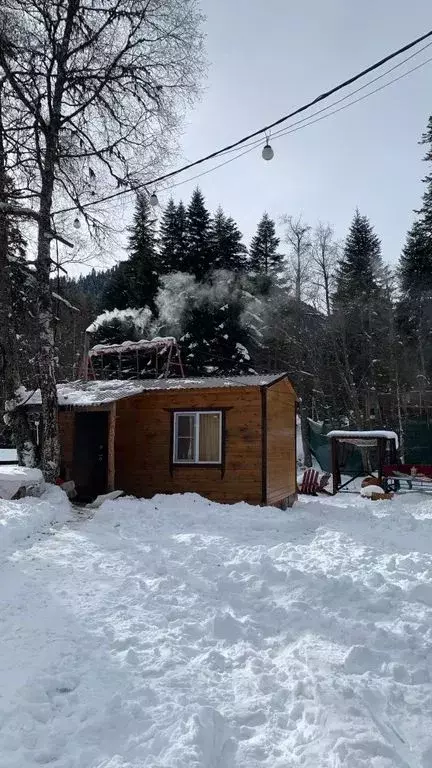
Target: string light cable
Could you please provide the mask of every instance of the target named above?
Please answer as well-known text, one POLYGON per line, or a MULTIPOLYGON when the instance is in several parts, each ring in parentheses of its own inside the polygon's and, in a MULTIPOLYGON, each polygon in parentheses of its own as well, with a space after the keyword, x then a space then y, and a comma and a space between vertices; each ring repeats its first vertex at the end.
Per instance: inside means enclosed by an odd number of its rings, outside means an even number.
MULTIPOLYGON (((274 134, 272 138, 277 139, 290 134, 295 133, 326 118, 338 113, 351 106, 362 101, 376 93, 381 91, 429 63, 432 62, 432 56, 415 67, 375 89, 345 105, 329 112, 316 119, 305 122, 304 124, 294 128, 290 126, 274 134)), ((202 177, 230 163, 255 150, 262 142, 260 139, 246 146, 249 148, 224 161, 198 174, 168 186, 163 187, 163 191, 168 191, 182 185, 202 177)), ((319 110, 315 115, 324 110, 319 110)), ((305 121, 297 121, 300 123, 305 121)))
MULTIPOLYGON (((432 46, 432 41, 426 45, 376 77, 337 100, 333 102, 289 125, 288 130, 307 121, 316 116, 349 99, 354 95, 367 88, 402 66, 432 46)), ((367 94, 367 96, 372 95, 418 69, 431 61, 431 59, 427 59, 417 66, 406 71, 402 75, 387 82, 382 88, 376 89, 367 94)), ((272 139, 285 135, 289 132, 286 127, 272 134, 272 139)), ((245 145, 254 147, 259 146, 262 142, 261 138, 245 145)), ((231 150, 227 150, 227 154, 238 150, 235 149, 231 150)), ((356 103, 362 99, 351 102, 356 103)))
MULTIPOLYGON (((249 134, 226 146, 170 172, 164 174, 156 178, 107 195, 97 200, 93 200, 82 204, 81 209, 92 207, 119 197, 148 187, 152 187, 190 169, 245 145, 253 139, 263 135, 268 135, 272 129, 305 112, 318 103, 322 102, 383 66, 390 61, 415 47, 426 40, 432 38, 432 29, 414 40, 382 58, 353 76, 322 93, 309 102, 263 127, 249 134)), ((53 215, 57 215, 77 210, 77 205, 56 211, 53 215)), ((281 132, 277 132, 274 136, 279 135, 285 135, 281 132)), ((292 127, 285 129, 288 134, 292 127)), ((239 157, 246 152, 243 152, 236 157, 239 157)), ((250 147, 247 151, 251 151, 252 147, 250 147)), ((215 166, 214 170, 221 166, 215 166)))

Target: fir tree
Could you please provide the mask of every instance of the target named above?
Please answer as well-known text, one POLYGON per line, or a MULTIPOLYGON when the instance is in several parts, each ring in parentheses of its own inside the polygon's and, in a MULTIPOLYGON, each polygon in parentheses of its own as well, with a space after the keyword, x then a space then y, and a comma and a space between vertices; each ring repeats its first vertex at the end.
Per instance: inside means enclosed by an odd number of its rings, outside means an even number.
MULTIPOLYGON (((430 333, 432 322, 432 175, 430 171, 423 180, 426 186, 418 219, 408 233, 406 242, 402 252, 399 267, 400 299, 397 308, 398 329, 405 344, 406 354, 409 360, 408 368, 411 373, 411 386, 418 386, 418 374, 423 382, 432 372, 432 345, 430 333)), ((432 163, 432 118, 430 116, 426 130, 420 142, 428 147, 424 159, 428 164, 432 163)))
POLYGON ((129 248, 130 258, 127 264, 127 278, 129 282, 129 289, 130 301, 129 306, 137 308, 142 307, 149 307, 154 314, 156 312, 155 299, 159 285, 160 265, 156 247, 155 220, 148 198, 144 195, 138 195, 132 228, 130 229, 129 248))
POLYGON ((159 285, 160 265, 156 244, 155 221, 147 196, 141 195, 137 197, 133 223, 130 228, 129 247, 129 259, 119 264, 113 271, 103 295, 103 309, 119 309, 148 307, 152 312, 156 313, 155 300, 159 285))
POLYGON ((219 207, 211 223, 210 239, 213 269, 227 270, 233 272, 240 272, 244 270, 246 264, 245 257, 247 250, 242 241, 242 235, 235 222, 231 217, 227 217, 219 207))
POLYGON ((116 309, 123 310, 131 306, 130 276, 128 266, 128 262, 125 261, 120 263, 110 271, 110 276, 102 293, 101 300, 101 309, 111 310, 116 309))
POLYGON ((105 270, 97 271, 93 268, 92 268, 91 272, 85 275, 81 275, 75 279, 71 279, 70 282, 75 284, 79 291, 95 298, 100 299, 103 293, 111 279, 113 272, 116 268, 115 266, 114 268, 105 270))
POLYGON ((173 271, 186 272, 187 246, 187 211, 182 201, 180 201, 177 207, 175 222, 176 224, 176 242, 177 244, 175 256, 175 260, 173 264, 173 271))
MULTIPOLYGON (((424 179, 426 185, 426 189, 423 195, 423 204, 421 210, 420 209, 421 220, 427 234, 432 238, 432 172, 428 173, 424 179)), ((424 160, 428 163, 432 163, 432 115, 429 119, 426 131, 422 136, 420 144, 428 145, 427 151, 424 160)))
POLYGON ((184 333, 181 339, 183 357, 187 372, 196 375, 208 376, 229 375, 240 375, 251 371, 251 363, 247 346, 250 342, 250 338, 241 321, 243 306, 237 295, 233 294, 227 302, 219 306, 208 297, 191 302, 186 308, 182 321, 184 333))
POLYGON ((203 280, 209 271, 211 266, 210 261, 211 250, 210 245, 210 215, 205 206, 204 198, 198 187, 193 193, 191 201, 187 210, 186 245, 186 252, 183 267, 183 271, 187 272, 194 275, 198 281, 203 280))
POLYGON ((269 217, 267 213, 264 213, 262 218, 258 225, 257 232, 251 241, 249 266, 250 270, 258 274, 270 275, 276 273, 281 269, 283 261, 283 255, 277 252, 280 241, 276 234, 274 221, 269 217))
POLYGON ((163 215, 160 230, 160 266, 161 274, 168 274, 178 271, 184 271, 186 251, 186 209, 181 201, 177 207, 171 197, 163 215))
POLYGON ((422 222, 416 221, 408 233, 406 242, 401 256, 399 268, 400 282, 401 290, 404 297, 416 298, 422 293, 432 291, 432 235, 429 235, 425 227, 422 222))
POLYGON ((378 286, 380 276, 382 272, 381 249, 380 241, 366 216, 362 216, 357 209, 345 243, 342 256, 338 265, 336 279, 336 290, 334 299, 335 305, 346 306, 367 299, 378 286))
POLYGON ((410 230, 401 256, 399 267, 400 289, 400 298, 397 308, 397 317, 399 330, 404 341, 411 360, 411 372, 419 372, 423 377, 431 375, 432 369, 432 346, 430 336, 430 330, 432 323, 432 237, 428 232, 423 221, 416 221, 410 230))
POLYGON ((378 383, 381 389, 388 385, 387 349, 383 344, 388 324, 388 317, 391 312, 389 293, 386 287, 387 275, 382 262, 380 241, 367 217, 361 215, 357 209, 350 228, 336 274, 336 290, 333 301, 335 313, 332 321, 336 330, 335 352, 343 379, 351 396, 351 406, 357 426, 363 426, 368 423, 369 411, 365 409, 377 404, 370 394, 376 392, 378 383))

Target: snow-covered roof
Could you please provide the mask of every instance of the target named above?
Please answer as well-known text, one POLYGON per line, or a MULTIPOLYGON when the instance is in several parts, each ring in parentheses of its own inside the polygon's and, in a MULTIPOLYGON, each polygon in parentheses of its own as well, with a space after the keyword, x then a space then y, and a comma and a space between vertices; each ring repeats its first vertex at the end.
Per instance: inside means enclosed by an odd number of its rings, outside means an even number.
POLYGON ((151 340, 125 341, 119 344, 102 344, 94 345, 89 351, 89 356, 94 357, 102 355, 108 355, 126 353, 135 351, 154 350, 166 347, 176 343, 176 339, 173 337, 156 337, 151 340))
POLYGON ((342 430, 334 430, 327 433, 327 438, 338 438, 343 440, 355 442, 363 440, 371 440, 380 438, 384 438, 388 440, 394 440, 397 448, 398 448, 398 436, 394 431, 382 430, 351 431, 342 430))
MULTIPOLYGON (((198 378, 123 380, 87 381, 82 380, 57 385, 58 398, 59 406, 74 406, 81 407, 102 405, 149 391, 159 391, 193 389, 217 389, 268 386, 278 380, 284 374, 272 375, 257 375, 198 378)), ((40 390, 36 390, 33 394, 24 391, 21 396, 21 402, 27 406, 41 405, 40 390)))

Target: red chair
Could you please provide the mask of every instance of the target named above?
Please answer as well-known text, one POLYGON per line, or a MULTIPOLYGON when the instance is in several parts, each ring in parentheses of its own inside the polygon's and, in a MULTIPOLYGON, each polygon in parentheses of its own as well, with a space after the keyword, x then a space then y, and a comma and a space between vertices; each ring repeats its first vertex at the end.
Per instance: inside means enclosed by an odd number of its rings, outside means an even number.
POLYGON ((319 473, 317 469, 309 468, 305 470, 302 480, 300 491, 301 494, 312 495, 317 495, 319 488, 319 473))

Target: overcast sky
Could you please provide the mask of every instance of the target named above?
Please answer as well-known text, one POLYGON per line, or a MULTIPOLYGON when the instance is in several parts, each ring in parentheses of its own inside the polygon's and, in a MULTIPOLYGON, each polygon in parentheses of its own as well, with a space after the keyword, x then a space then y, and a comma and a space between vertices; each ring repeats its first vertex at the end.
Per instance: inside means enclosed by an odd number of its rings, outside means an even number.
MULTIPOLYGON (((432 109, 432 63, 358 104, 298 132, 273 141, 275 156, 271 163, 261 160, 261 147, 211 174, 173 190, 174 198, 187 200, 198 182, 212 211, 220 204, 237 221, 248 242, 264 209, 277 220, 284 213, 302 216, 313 225, 320 219, 332 223, 338 237, 344 237, 356 207, 370 218, 382 241, 384 259, 395 262, 422 193, 421 178, 427 169, 421 159, 425 149, 417 145, 432 109)), ((432 0, 332 0, 201 0, 206 20, 209 71, 202 98, 185 122, 182 144, 185 160, 193 160, 272 121, 407 42, 432 28, 432 0)), ((432 47, 395 72, 393 77, 432 55, 432 47)), ((164 203, 169 194, 158 195, 164 203)))
MULTIPOLYGON (((384 259, 393 264, 397 261, 404 239, 421 199, 424 149, 418 143, 432 109, 432 63, 367 99, 298 132, 271 141, 276 155, 270 163, 261 159, 261 146, 243 157, 197 180, 185 183, 170 192, 157 190, 162 207, 171 195, 187 202, 198 182, 212 212, 219 205, 236 220, 248 243, 264 210, 278 222, 283 214, 301 215, 313 226, 320 220, 332 224, 339 239, 345 237, 356 207, 369 217, 382 241, 384 259)), ((206 17, 206 44, 209 67, 200 103, 187 115, 180 141, 182 151, 174 167, 203 156, 273 121, 432 28, 432 0, 303 0, 200 0, 206 17)), ((432 56, 432 46, 386 78, 394 77, 432 56)), ((177 182, 218 162, 214 162, 178 177, 177 182)))

